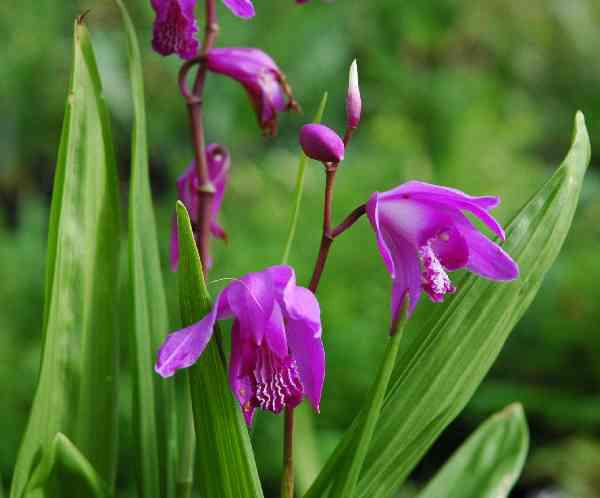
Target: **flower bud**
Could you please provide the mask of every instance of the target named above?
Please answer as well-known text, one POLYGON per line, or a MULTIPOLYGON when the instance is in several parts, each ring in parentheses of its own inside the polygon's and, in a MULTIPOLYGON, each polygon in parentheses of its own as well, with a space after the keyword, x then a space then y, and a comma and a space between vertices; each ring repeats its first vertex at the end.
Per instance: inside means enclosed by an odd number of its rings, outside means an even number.
POLYGON ((338 163, 344 159, 344 144, 341 138, 332 130, 324 125, 316 124, 308 124, 303 126, 300 132, 300 143, 305 154, 311 158, 326 163, 338 163))
POLYGON ((360 121, 362 108, 362 104, 359 86, 357 66, 356 60, 354 60, 350 67, 349 78, 349 84, 346 104, 347 116, 347 129, 356 129, 358 126, 360 121))

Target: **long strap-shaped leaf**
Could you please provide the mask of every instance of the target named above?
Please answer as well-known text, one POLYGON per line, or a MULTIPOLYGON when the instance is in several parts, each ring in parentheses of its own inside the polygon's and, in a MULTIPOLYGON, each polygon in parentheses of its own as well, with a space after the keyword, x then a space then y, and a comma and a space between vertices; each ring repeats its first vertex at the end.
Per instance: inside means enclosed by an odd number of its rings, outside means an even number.
MULTIPOLYGON (((235 401, 229 387, 222 351, 218 343, 219 335, 218 327, 215 328, 215 335, 196 364, 189 369, 191 392, 198 451, 197 456, 201 472, 198 481, 203 496, 225 498, 259 498, 263 496, 248 432, 238 405, 235 401)), ((205 283, 202 269, 188 213, 184 205, 179 201, 176 207, 179 233, 180 255, 178 276, 181 313, 184 325, 188 325, 201 319, 210 310, 210 297, 205 283)))
POLYGON ((134 27, 125 6, 121 0, 115 0, 121 12, 128 42, 129 67, 134 115, 132 138, 130 191, 129 200, 129 298, 132 310, 130 361, 133 377, 133 411, 132 422, 135 438, 137 460, 136 469, 139 497, 174 497, 175 487, 176 431, 173 383, 163 380, 153 372, 155 353, 168 330, 168 320, 166 299, 160 263, 155 220, 149 178, 144 87, 140 51, 134 27))
MULTIPOLYGON (((583 114, 577 112, 572 145, 564 163, 521 210, 508 227, 504 248, 519 262, 521 273, 519 279, 510 283, 491 282, 473 275, 466 276, 458 285, 458 293, 436 308, 431 319, 424 329, 407 335, 407 342, 400 355, 359 484, 357 497, 382 498, 392 496, 423 455, 444 429, 461 411, 494 362, 510 332, 533 300, 546 273, 558 255, 571 224, 578 201, 584 175, 590 160, 590 145, 583 114)), ((326 495, 333 477, 346 462, 348 453, 355 444, 356 430, 364 416, 360 413, 306 496, 310 498, 320 498, 326 495)))
MULTIPOLYGON (((59 431, 66 435, 111 489, 114 483, 116 464, 117 436, 118 334, 116 323, 115 297, 118 291, 119 219, 117 179, 109 120, 88 31, 79 19, 75 25, 74 62, 55 176, 48 242, 44 320, 44 338, 39 380, 29 421, 18 457, 10 497, 17 498, 23 496, 34 465, 59 431)), ((54 496, 86 496, 77 492, 77 484, 64 478, 54 490, 54 496)))
POLYGON ((521 405, 515 404, 494 415, 481 425, 454 454, 451 458, 416 498, 506 498, 517 480, 525 462, 529 444, 528 428, 521 405))

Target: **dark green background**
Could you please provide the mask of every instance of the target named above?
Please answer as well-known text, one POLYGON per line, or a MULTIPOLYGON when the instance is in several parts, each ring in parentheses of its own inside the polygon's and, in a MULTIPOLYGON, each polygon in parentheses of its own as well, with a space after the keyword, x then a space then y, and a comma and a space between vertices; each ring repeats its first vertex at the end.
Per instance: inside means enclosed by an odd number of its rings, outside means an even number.
MULTIPOLYGON (((569 144, 574 111, 585 112, 593 147, 600 129, 596 116, 600 111, 600 4, 592 0, 487 0, 483 2, 450 1, 342 0, 330 4, 316 0, 301 8, 291 0, 255 0, 258 15, 252 22, 241 22, 220 6, 221 46, 257 46, 269 52, 287 74, 305 114, 282 116, 278 138, 263 139, 242 89, 235 83, 211 75, 206 88, 207 138, 231 148, 232 178, 220 217, 231 242, 213 244, 216 264, 210 278, 232 277, 279 262, 284 245, 298 153, 297 131, 313 114, 324 90, 330 95, 324 122, 342 132, 348 65, 357 57, 365 114, 338 177, 334 213, 338 220, 376 190, 386 190, 412 177, 453 186, 475 194, 498 194, 504 199, 496 214, 505 223, 560 162, 569 144)), ((47 220, 53 172, 70 69, 72 19, 86 9, 106 93, 111 109, 124 197, 127 185, 131 110, 124 39, 116 7, 108 0, 64 1, 28 0, 1 4, 0 125, 0 379, 3 400, 0 421, 0 472, 7 486, 34 390, 39 360, 47 220)), ((494 368, 462 416, 447 431, 412 476, 416 485, 428 478, 482 419, 510 402, 523 402, 531 427, 532 451, 515 497, 534 497, 538 490, 555 490, 575 498, 600 497, 600 326, 600 177, 593 159, 567 244, 532 307, 514 332, 494 368)), ((386 333, 390 282, 364 219, 335 245, 320 288, 328 366, 322 413, 317 421, 322 455, 327 455, 359 406, 380 362, 386 333)), ((152 175, 173 327, 178 325, 175 278, 167 268, 168 233, 175 199, 174 180, 192 156, 185 110, 175 82, 179 60, 162 58, 149 50, 152 17, 148 1, 128 1, 144 50, 152 175)), ((291 259, 301 282, 307 282, 319 242, 322 178, 319 165, 310 163, 297 240, 291 259)), ((281 420, 269 414, 257 418, 254 440, 269 497, 277 487, 281 420)), ((125 365, 123 377, 121 459, 118 484, 123 496, 131 496, 132 474, 126 463, 132 456, 127 427, 129 382, 125 365)), ((430 304, 423 300, 415 320, 427 314, 430 304)), ((222 282, 210 286, 216 292, 222 282)))

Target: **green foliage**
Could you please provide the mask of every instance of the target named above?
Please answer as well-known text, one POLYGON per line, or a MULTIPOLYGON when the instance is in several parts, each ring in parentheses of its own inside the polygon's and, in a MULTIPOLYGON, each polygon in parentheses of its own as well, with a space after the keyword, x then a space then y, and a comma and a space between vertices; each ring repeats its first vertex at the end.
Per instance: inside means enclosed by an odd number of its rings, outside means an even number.
POLYGON ((65 435, 59 432, 45 449, 32 473, 26 489, 27 495, 41 488, 50 496, 60 492, 64 481, 75 483, 79 482, 77 486, 83 494, 99 498, 103 498, 109 495, 109 489, 85 457, 65 435))
POLYGON ((493 416, 480 426, 456 452, 419 495, 418 498, 506 498, 519 476, 524 465, 529 443, 528 428, 521 405, 515 404, 493 416))
MULTIPOLYGON (((401 352, 360 483, 357 497, 387 497, 392 495, 446 426, 460 413, 491 366, 512 329, 534 298, 546 273, 556 258, 568 233, 578 201, 584 175, 590 160, 590 144, 582 113, 577 113, 572 146, 562 165, 522 209, 509 226, 504 247, 520 265, 520 277, 511 283, 501 284, 481 279, 474 275, 465 276, 458 286, 460 290, 456 296, 437 308, 426 327, 409 337, 409 344, 401 352)), ((306 496, 312 498, 324 496, 333 476, 346 466, 356 443, 364 414, 360 414, 319 477, 306 496)))
MULTIPOLYGON (((24 495, 38 459, 42 459, 33 475, 36 487, 44 485, 40 476, 51 476, 50 463, 59 461, 66 464, 60 455, 82 455, 88 476, 93 468, 112 490, 115 478, 117 443, 117 402, 119 338, 114 300, 118 290, 119 226, 119 204, 114 156, 108 115, 88 31, 79 18, 75 24, 74 55, 70 91, 67 103, 55 177, 54 192, 49 228, 41 370, 29 421, 19 454, 13 479, 11 497, 18 498, 24 495)), ((47 496, 72 496, 78 494, 79 484, 76 478, 63 478, 47 490, 47 496)))
MULTIPOLYGON (((200 467, 198 482, 203 495, 227 498, 258 498, 263 496, 248 432, 239 407, 230 390, 220 340, 218 326, 215 326, 215 333, 198 362, 189 369, 190 385, 200 467)), ((184 325, 189 325, 201 319, 210 309, 210 299, 187 210, 182 203, 177 202, 177 214, 180 254, 178 277, 179 282, 181 314, 184 325)))
POLYGON ((129 299, 131 304, 130 349, 130 361, 133 377, 133 401, 132 428, 135 434, 137 479, 139 496, 173 497, 175 492, 176 437, 174 385, 163 381, 153 371, 155 353, 169 327, 165 294, 160 263, 154 213, 149 180, 144 87, 140 52, 133 24, 122 0, 115 0, 122 14, 127 38, 132 99, 134 114, 131 156, 131 173, 129 199, 129 299))

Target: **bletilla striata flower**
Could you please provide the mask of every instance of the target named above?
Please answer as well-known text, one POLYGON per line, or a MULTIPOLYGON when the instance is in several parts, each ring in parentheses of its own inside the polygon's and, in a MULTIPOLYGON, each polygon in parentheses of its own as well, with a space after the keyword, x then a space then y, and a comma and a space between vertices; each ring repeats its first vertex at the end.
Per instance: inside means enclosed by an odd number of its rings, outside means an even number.
MULTIPOLYGON (((232 13, 239 17, 246 19, 252 18, 255 14, 255 9, 252 0, 223 0, 224 4, 230 9, 232 13)), ((307 3, 310 0, 296 0, 296 3, 301 4, 307 3)))
POLYGON ((197 361, 211 338, 216 321, 233 318, 231 355, 229 369, 229 377, 231 388, 242 408, 247 424, 251 425, 256 408, 278 413, 286 407, 296 407, 305 396, 315 409, 319 410, 325 371, 325 356, 321 336, 321 325, 319 304, 312 292, 305 288, 297 286, 293 269, 288 266, 275 266, 256 273, 250 273, 228 285, 217 297, 211 310, 201 321, 169 335, 159 350, 155 369, 162 377, 170 377, 178 369, 189 367, 197 361))
POLYGON ((456 291, 447 272, 463 268, 488 279, 502 281, 516 279, 519 273, 518 266, 506 252, 480 232, 464 213, 466 211, 480 219, 491 231, 504 241, 506 235, 499 223, 488 212, 499 204, 500 198, 491 196, 473 197, 457 190, 415 181, 411 181, 384 193, 375 192, 367 203, 367 214, 376 234, 379 250, 393 280, 392 301, 391 305, 393 321, 397 320, 400 306, 407 292, 409 297, 408 315, 412 314, 423 290, 435 302, 443 301, 445 294, 456 291))
POLYGON ((154 23, 152 45, 155 51, 165 56, 175 53, 183 59, 191 59, 196 56, 198 49, 198 42, 195 37, 198 27, 194 12, 196 0, 152 0, 151 4, 156 14, 154 23))
POLYGON ((261 128, 270 134, 275 134, 277 126, 277 113, 292 108, 298 108, 292 96, 291 90, 283 74, 273 60, 261 50, 253 48, 214 48, 209 51, 207 57, 207 68, 213 72, 225 75, 240 82, 246 90, 257 115, 261 128))
MULTIPOLYGON (((230 156, 226 149, 216 144, 210 144, 206 150, 207 165, 209 178, 215 190, 211 206, 210 217, 211 223, 210 228, 211 234, 215 237, 226 240, 227 234, 217 221, 218 214, 223 200, 224 192, 229 180, 230 164, 230 156)), ((178 179, 177 184, 178 199, 182 201, 189 213, 192 222, 195 226, 200 223, 198 210, 199 204, 199 183, 195 161, 193 161, 178 179)), ((179 258, 179 248, 177 222, 173 217, 172 225, 170 251, 170 258, 173 271, 177 270, 179 258)), ((211 259, 207 263, 211 265, 211 259)))

